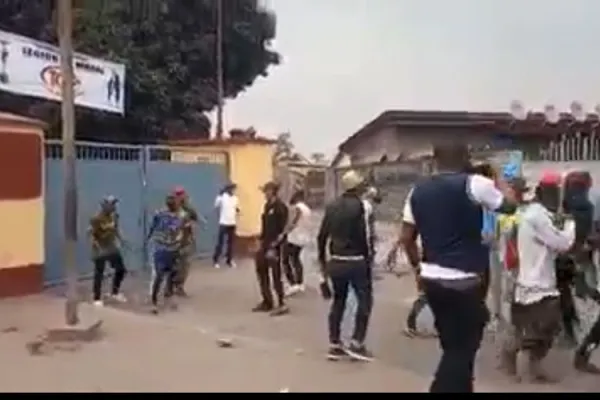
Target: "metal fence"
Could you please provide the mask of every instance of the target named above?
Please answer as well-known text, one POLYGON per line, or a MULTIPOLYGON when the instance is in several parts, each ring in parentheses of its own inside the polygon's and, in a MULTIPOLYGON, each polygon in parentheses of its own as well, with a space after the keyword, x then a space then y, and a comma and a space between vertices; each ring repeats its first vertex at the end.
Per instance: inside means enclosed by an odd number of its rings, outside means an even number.
MULTIPOLYGON (((146 267, 148 248, 145 234, 151 214, 163 205, 166 193, 176 185, 184 186, 193 205, 207 220, 207 224, 202 224, 197 236, 198 255, 206 254, 212 246, 216 235, 216 215, 212 212, 214 198, 227 180, 227 153, 216 153, 212 159, 199 161, 192 159, 183 160, 178 154, 185 153, 185 149, 163 146, 143 146, 88 143, 78 143, 76 147, 77 161, 78 207, 78 239, 76 260, 82 276, 91 274, 90 250, 86 234, 90 218, 97 212, 100 199, 109 194, 118 197, 121 230, 128 245, 124 251, 125 260, 129 269, 138 269, 146 267)), ((45 143, 45 280, 47 284, 60 283, 63 279, 63 187, 64 181, 62 157, 62 142, 50 140, 45 143)))

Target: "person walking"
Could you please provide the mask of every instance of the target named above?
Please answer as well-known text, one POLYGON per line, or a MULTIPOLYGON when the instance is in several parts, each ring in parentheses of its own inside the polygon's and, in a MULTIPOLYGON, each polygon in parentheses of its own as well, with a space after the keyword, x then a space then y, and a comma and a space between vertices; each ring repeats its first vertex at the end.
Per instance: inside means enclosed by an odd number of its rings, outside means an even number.
POLYGON ((219 214, 219 226, 217 238, 213 256, 213 263, 215 268, 220 268, 219 260, 221 256, 224 244, 226 244, 225 260, 227 266, 231 268, 235 267, 233 259, 234 245, 236 233, 237 217, 239 210, 239 203, 238 198, 235 194, 237 186, 233 183, 228 183, 215 200, 215 206, 219 214))
POLYGON ((489 316, 482 288, 484 276, 489 265, 489 252, 481 237, 483 209, 512 214, 516 209, 514 194, 502 181, 498 181, 499 190, 494 181, 483 176, 462 172, 469 163, 469 152, 466 145, 449 144, 434 147, 434 161, 438 173, 417 183, 406 199, 401 230, 401 241, 410 263, 418 277, 433 315, 442 350, 442 354, 429 391, 441 393, 473 393, 474 363, 489 316), (416 241, 418 234, 421 238, 423 251, 421 262, 416 241))
POLYGON ((369 210, 361 197, 365 187, 365 181, 357 172, 350 170, 342 176, 342 185, 344 192, 340 197, 327 206, 317 237, 318 257, 321 268, 322 282, 331 282, 333 296, 328 319, 329 335, 329 349, 326 357, 331 360, 338 360, 347 355, 356 360, 369 361, 374 357, 365 344, 373 302, 372 270, 373 248, 372 232, 369 227, 369 210), (349 345, 341 341, 341 326, 344 315, 350 287, 354 292, 357 302, 353 335, 349 345), (325 257, 329 252, 329 260, 325 257))
POLYGON ((183 187, 178 186, 173 190, 173 194, 176 200, 179 214, 183 222, 181 247, 177 259, 176 273, 174 282, 175 288, 175 295, 182 297, 188 297, 185 288, 185 284, 188 278, 191 260, 196 251, 196 239, 194 227, 199 221, 199 215, 189 201, 188 195, 183 187))
POLYGON ((262 300, 258 305, 253 308, 253 312, 270 312, 272 316, 278 316, 286 314, 289 310, 285 303, 285 296, 282 276, 283 274, 281 262, 282 248, 285 242, 285 229, 288 222, 288 209, 285 203, 278 197, 279 185, 274 182, 269 182, 262 187, 266 200, 261 218, 260 245, 255 257, 256 273, 261 294, 262 300), (277 304, 274 303, 271 283, 275 291, 277 304))
POLYGON ((304 199, 304 192, 300 190, 293 195, 290 201, 290 221, 288 227, 286 228, 287 238, 283 252, 284 256, 283 263, 287 280, 290 285, 286 294, 288 297, 304 291, 304 268, 301 259, 301 252, 305 245, 307 245, 310 239, 310 219, 311 211, 304 199))
MULTIPOLYGON (((554 381, 543 368, 542 363, 551 348, 556 335, 560 332, 561 320, 560 295, 557 282, 555 262, 557 255, 569 251, 575 240, 575 224, 573 220, 565 219, 559 210, 561 183, 560 174, 545 174, 535 190, 535 198, 529 203, 522 204, 519 209, 519 221, 516 234, 518 263, 514 269, 515 283, 511 303, 511 321, 513 329, 512 335, 506 343, 501 354, 502 367, 509 376, 518 376, 517 363, 517 354, 522 351, 528 358, 528 377, 535 382, 550 383, 554 381)), ((525 183, 521 183, 516 189, 522 194, 526 191, 525 183)))
POLYGON ((177 200, 174 194, 169 194, 166 198, 165 203, 165 207, 157 212, 153 217, 148 236, 148 240, 153 239, 153 250, 154 272, 151 287, 151 293, 152 313, 157 314, 159 310, 158 305, 158 299, 160 292, 164 284, 164 295, 165 301, 175 308, 176 304, 171 302, 174 293, 177 258, 181 247, 183 234, 183 221, 179 212, 177 200))
POLYGON ((107 263, 114 271, 110 299, 119 302, 125 302, 126 298, 120 292, 121 286, 127 272, 121 252, 123 241, 119 228, 119 216, 117 212, 116 206, 118 202, 117 198, 113 196, 107 196, 101 201, 100 210, 90 221, 88 232, 91 242, 91 247, 92 259, 94 264, 93 285, 93 301, 96 306, 103 306, 102 293, 102 288, 105 268, 107 263))

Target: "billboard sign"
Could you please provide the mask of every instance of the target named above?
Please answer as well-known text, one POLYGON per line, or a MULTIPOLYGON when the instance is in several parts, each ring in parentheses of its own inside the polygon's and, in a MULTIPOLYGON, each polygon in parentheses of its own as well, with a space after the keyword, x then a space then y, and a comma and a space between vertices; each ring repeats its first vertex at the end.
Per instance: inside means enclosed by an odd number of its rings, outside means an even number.
MULTIPOLYGON (((61 101, 62 75, 60 69, 60 60, 59 49, 55 46, 0 30, 0 90, 20 95, 42 98, 57 101, 61 101)), ((74 72, 74 92, 76 105, 115 113, 124 114, 124 106, 125 68, 124 64, 111 62, 79 53, 75 53, 73 62, 74 72)))

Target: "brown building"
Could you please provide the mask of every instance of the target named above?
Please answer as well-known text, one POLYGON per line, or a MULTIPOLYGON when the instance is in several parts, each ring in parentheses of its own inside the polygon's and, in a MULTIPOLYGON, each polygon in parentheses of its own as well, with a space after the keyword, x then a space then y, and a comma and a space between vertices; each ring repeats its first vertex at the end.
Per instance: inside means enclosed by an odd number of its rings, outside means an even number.
MULTIPOLYGON (((530 113, 525 121, 516 121, 509 113, 491 112, 417 111, 407 110, 405 111, 386 111, 357 131, 339 146, 339 151, 332 163, 333 166, 357 165, 378 162, 408 160, 430 155, 433 144, 460 141, 468 144, 477 150, 521 149, 529 160, 544 158, 552 141, 564 133, 572 132, 590 133, 595 132, 599 117, 591 114, 584 123, 576 123, 569 114, 562 114, 559 123, 552 125, 546 123, 543 113, 530 113)), ((599 159, 600 154, 593 154, 592 159, 599 159)), ((600 142, 596 149, 600 153, 600 142)))

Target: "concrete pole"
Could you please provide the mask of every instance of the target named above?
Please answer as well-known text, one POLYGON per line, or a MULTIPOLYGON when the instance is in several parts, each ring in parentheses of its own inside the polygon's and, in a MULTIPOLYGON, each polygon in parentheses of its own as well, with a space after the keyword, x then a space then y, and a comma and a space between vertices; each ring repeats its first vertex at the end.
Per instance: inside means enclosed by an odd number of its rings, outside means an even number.
POLYGON ((78 309, 78 295, 77 291, 78 277, 78 271, 76 263, 77 225, 77 202, 76 169, 75 124, 73 53, 72 35, 73 29, 73 19, 72 0, 58 0, 58 33, 60 48, 60 65, 62 80, 62 101, 61 105, 64 179, 64 232, 65 236, 64 249, 64 265, 67 282, 67 299, 65 309, 65 317, 67 325, 73 326, 79 322, 78 309))
POLYGON ((223 0, 217 0, 216 17, 217 32, 216 33, 216 52, 217 74, 217 92, 218 99, 216 121, 216 139, 223 139, 223 123, 224 89, 223 62, 223 0))

